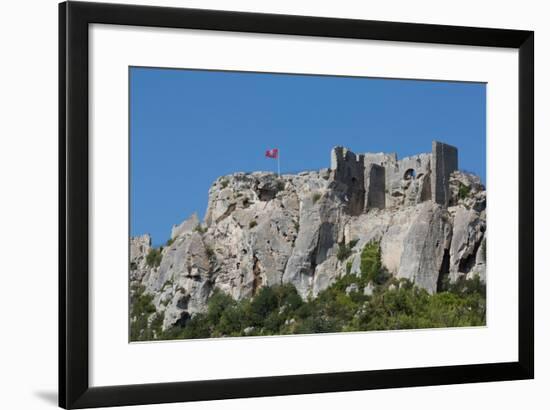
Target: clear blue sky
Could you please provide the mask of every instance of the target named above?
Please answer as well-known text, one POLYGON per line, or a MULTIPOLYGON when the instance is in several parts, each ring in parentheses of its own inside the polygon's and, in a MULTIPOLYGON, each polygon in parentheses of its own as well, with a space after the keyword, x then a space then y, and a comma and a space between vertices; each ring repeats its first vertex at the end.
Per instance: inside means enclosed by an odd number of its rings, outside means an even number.
POLYGON ((342 144, 355 152, 395 152, 401 157, 431 151, 431 140, 438 140, 457 146, 459 150, 459 167, 478 174, 485 182, 486 98, 486 84, 448 82, 228 72, 142 68, 131 67, 130 73, 131 236, 150 232, 155 245, 163 244, 169 237, 171 228, 196 211, 202 219, 206 210, 208 190, 212 182, 220 176, 240 171, 276 170, 276 161, 264 157, 265 149, 278 147, 281 154, 281 173, 290 173, 329 167, 331 147, 342 144))

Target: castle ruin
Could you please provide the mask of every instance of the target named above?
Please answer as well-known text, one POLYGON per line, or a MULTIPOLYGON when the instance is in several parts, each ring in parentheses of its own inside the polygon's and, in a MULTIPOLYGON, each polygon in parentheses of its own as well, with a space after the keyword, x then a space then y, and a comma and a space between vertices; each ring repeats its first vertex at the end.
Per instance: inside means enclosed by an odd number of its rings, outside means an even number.
POLYGON ((456 147, 437 141, 432 141, 432 153, 423 153, 398 160, 396 153, 372 153, 356 154, 343 147, 334 147, 331 153, 331 168, 333 181, 341 184, 346 193, 348 204, 348 212, 352 215, 358 215, 372 208, 382 209, 391 207, 416 204, 430 200, 447 207, 450 199, 449 180, 450 174, 458 169, 458 151, 456 147))

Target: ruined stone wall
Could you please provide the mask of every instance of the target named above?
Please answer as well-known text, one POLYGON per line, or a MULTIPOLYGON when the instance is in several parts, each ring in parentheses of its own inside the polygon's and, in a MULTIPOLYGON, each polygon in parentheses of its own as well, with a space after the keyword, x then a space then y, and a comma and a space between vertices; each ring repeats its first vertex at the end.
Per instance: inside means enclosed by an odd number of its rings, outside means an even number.
POLYGON ((365 188, 366 192, 365 199, 365 210, 374 208, 383 209, 385 208, 385 167, 375 164, 370 164, 366 172, 365 188))
POLYGON ((384 180, 383 187, 381 183, 377 183, 381 190, 380 193, 383 193, 384 198, 369 199, 368 195, 370 197, 379 195, 371 188, 366 187, 367 195, 365 202, 365 211, 369 209, 376 208, 383 209, 391 204, 391 198, 389 197, 388 180, 388 175, 392 173, 397 166, 397 157, 396 153, 365 153, 364 158, 365 178, 366 184, 370 177, 369 174, 371 165, 377 165, 384 168, 384 180), (379 206, 383 203, 383 207, 379 206))
POLYGON ((368 168, 368 165, 373 164, 379 165, 388 168, 395 167, 397 163, 397 153, 366 153, 361 155, 365 156, 364 157, 364 162, 365 168, 368 168))
POLYGON ((415 176, 420 177, 430 171, 431 161, 432 154, 428 153, 420 154, 404 158, 398 161, 397 163, 399 170, 402 173, 401 178, 404 178, 406 172, 411 169, 415 171, 415 176))
POLYGON ((357 155, 343 147, 337 147, 332 150, 331 157, 331 168, 333 172, 333 179, 344 184, 347 188, 346 195, 347 197, 348 211, 350 215, 358 215, 364 212, 365 194, 364 155, 357 155))
POLYGON ((434 141, 432 145, 432 152, 418 154, 398 160, 396 153, 375 153, 355 154, 344 147, 337 147, 333 149, 331 166, 334 180, 340 182, 346 191, 349 215, 358 215, 372 208, 383 209, 387 207, 394 207, 415 205, 428 200, 447 206, 450 198, 449 181, 450 174, 458 168, 458 157, 456 148, 446 144, 434 141))
POLYGON ((394 166, 386 169, 386 184, 387 194, 386 205, 391 207, 416 204, 422 202, 420 198, 425 198, 420 193, 423 189, 423 185, 424 177, 430 173, 431 154, 427 153, 420 154, 404 158, 396 162, 394 166))
POLYGON ((431 186, 432 200, 437 203, 445 206, 449 205, 450 196, 449 181, 450 174, 458 169, 458 151, 456 147, 436 141, 432 141, 431 186))

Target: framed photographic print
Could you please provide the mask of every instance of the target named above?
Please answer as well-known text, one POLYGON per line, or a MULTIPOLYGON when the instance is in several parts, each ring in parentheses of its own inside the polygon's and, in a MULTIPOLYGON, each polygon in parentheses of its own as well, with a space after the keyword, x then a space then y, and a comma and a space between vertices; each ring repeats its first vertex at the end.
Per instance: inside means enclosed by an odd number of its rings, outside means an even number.
POLYGON ((524 379, 534 378, 533 264, 534 32, 526 31, 95 3, 60 3, 60 137, 60 286, 59 406, 78 408, 524 379))

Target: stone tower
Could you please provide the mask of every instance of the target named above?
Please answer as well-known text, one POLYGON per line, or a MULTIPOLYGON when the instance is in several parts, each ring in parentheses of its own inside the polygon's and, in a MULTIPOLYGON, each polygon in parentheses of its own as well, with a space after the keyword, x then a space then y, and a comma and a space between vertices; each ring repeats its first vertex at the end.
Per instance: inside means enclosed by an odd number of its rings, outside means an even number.
POLYGON ((365 171, 363 162, 364 160, 364 155, 357 155, 351 151, 343 147, 334 147, 331 153, 331 168, 333 172, 332 176, 333 180, 339 182, 346 187, 346 195, 348 203, 348 212, 352 215, 358 215, 364 212, 365 196, 365 171))
POLYGON ((432 146, 431 171, 432 175, 431 184, 432 200, 437 203, 446 206, 449 204, 450 197, 449 182, 450 174, 458 169, 458 151, 456 147, 444 143, 433 141, 432 146))

